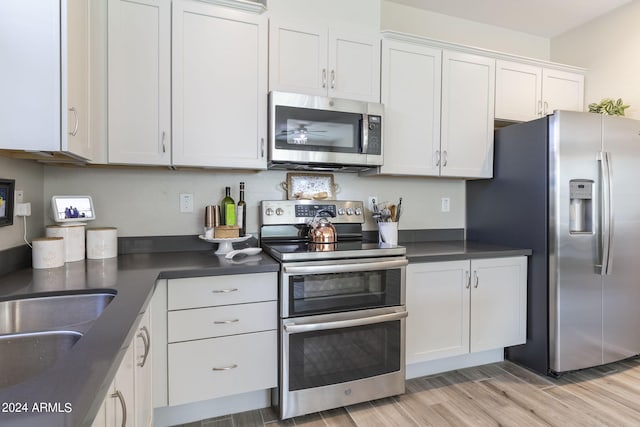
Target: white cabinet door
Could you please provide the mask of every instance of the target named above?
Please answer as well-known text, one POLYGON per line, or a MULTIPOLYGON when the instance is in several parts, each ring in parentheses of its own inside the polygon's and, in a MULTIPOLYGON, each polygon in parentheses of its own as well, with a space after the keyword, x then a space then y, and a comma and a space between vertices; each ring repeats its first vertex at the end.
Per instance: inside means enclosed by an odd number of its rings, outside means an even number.
POLYGON ((152 401, 152 363, 151 340, 151 307, 148 306, 141 320, 134 342, 135 376, 135 427, 148 427, 152 425, 153 404, 152 401))
POLYGON ((543 114, 551 114, 555 110, 584 111, 584 76, 580 74, 550 69, 544 69, 542 74, 543 84, 543 114))
POLYGON ((108 10, 108 163, 159 165, 169 165, 171 161, 170 139, 171 135, 170 122, 170 35, 171 16, 170 0, 109 0, 108 10))
POLYGON ((495 60, 491 58, 444 50, 443 55, 442 90, 441 151, 440 156, 441 176, 447 176, 477 178, 491 178, 493 171, 493 155, 495 60))
POLYGON ((269 36, 269 86, 270 90, 318 95, 327 95, 328 72, 327 58, 328 52, 328 34, 326 28, 312 25, 306 25, 299 27, 282 24, 271 20, 269 36))
POLYGON ((440 175, 436 155, 440 148, 440 134, 441 50, 425 46, 392 40, 384 40, 382 51, 382 102, 385 106, 384 131, 384 164, 380 169, 380 173, 410 175, 433 176, 440 175))
POLYGON ((0 3, 0 39, 11 42, 0 50, 0 63, 5 64, 0 70, 0 91, 2 98, 0 105, 0 148, 5 149, 64 152, 80 158, 89 159, 88 118, 88 6, 85 0, 69 0, 44 2, 32 0, 5 0, 0 3))
POLYGON ((173 164, 177 166, 194 166, 232 168, 266 169, 267 71, 267 22, 265 17, 210 5, 203 2, 187 0, 173 3, 172 28, 172 53, 173 133, 172 146, 173 164))
POLYGON ((374 36, 335 31, 330 31, 329 39, 328 74, 328 95, 332 97, 350 99, 371 102, 380 102, 380 36, 374 36))
POLYGON ((469 353, 469 306, 470 302, 469 281, 469 261, 461 261, 409 264, 407 268, 406 295, 408 315, 406 326, 406 363, 420 362, 469 353))
POLYGON ((61 151, 67 152, 86 159, 90 159, 92 154, 89 138, 89 35, 89 3, 85 0, 66 0, 66 16, 63 11, 63 21, 62 28, 67 28, 62 33, 62 71, 63 75, 62 88, 62 105, 66 114, 63 114, 61 147, 61 151))
POLYGON ((542 113, 542 68, 538 66, 502 60, 496 60, 496 86, 495 115, 496 119, 519 121, 529 121, 540 117, 542 113))
POLYGON ((515 257, 477 260, 471 260, 471 335, 470 351, 475 352, 526 343, 526 303, 527 281, 527 257, 515 257))
POLYGON ((270 22, 269 46, 269 90, 351 99, 370 102, 380 102, 380 35, 361 34, 332 30, 322 26, 292 24, 274 21, 270 22))

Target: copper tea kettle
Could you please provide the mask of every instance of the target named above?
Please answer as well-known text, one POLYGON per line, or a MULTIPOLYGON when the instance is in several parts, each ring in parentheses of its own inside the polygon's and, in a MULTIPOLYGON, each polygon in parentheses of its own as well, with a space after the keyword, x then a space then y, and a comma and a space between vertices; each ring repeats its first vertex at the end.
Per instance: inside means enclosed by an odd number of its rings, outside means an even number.
POLYGON ((332 244, 337 242, 338 236, 335 226, 328 220, 326 216, 318 216, 321 214, 327 214, 330 216, 335 217, 334 213, 325 209, 317 211, 313 219, 308 225, 309 229, 308 234, 309 242, 315 244, 332 244))

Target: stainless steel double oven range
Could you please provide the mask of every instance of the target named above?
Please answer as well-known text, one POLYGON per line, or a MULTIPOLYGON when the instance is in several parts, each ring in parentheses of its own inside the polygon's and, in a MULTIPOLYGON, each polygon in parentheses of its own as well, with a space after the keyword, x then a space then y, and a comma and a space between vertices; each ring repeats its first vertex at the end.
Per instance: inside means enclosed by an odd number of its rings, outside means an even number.
POLYGON ((272 400, 282 419, 403 393, 405 389, 405 278, 407 261, 404 247, 363 242, 364 207, 361 201, 318 201, 288 200, 284 201, 263 201, 261 205, 261 242, 263 249, 281 263, 279 286, 279 387, 273 393, 272 400), (330 216, 339 236, 337 243, 312 244, 307 241, 307 225, 316 214, 330 216))

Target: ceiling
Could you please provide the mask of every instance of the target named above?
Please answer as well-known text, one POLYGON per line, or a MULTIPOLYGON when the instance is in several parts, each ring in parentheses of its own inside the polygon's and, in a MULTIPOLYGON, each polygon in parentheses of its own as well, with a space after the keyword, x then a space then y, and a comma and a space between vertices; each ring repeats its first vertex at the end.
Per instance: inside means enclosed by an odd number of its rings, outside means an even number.
POLYGON ((527 0, 387 0, 394 2, 443 14, 522 32, 546 38, 554 37, 632 1, 633 0, 539 0, 535 1, 527 0))

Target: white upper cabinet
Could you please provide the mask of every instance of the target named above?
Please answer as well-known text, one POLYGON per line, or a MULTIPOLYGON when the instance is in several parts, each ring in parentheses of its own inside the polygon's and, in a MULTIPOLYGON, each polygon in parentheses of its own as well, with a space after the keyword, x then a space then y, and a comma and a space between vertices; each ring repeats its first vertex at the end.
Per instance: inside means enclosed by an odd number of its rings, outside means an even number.
POLYGON ((382 52, 382 76, 381 97, 384 108, 383 138, 384 142, 384 165, 378 169, 380 173, 389 174, 438 176, 439 166, 436 161, 436 154, 440 148, 440 129, 441 61, 442 53, 441 49, 393 40, 384 40, 382 52))
POLYGON ((159 165, 169 165, 171 161, 171 138, 170 119, 171 115, 170 92, 170 23, 171 17, 170 0, 109 0, 108 10, 108 163, 159 165))
POLYGON ((444 50, 443 55, 441 138, 441 149, 439 155, 440 172, 441 176, 480 178, 491 178, 493 171, 493 155, 495 60, 491 58, 459 52, 444 50))
POLYGON ((63 0, 59 2, 40 2, 20 0, 5 0, 0 3, 0 39, 12 42, 0 51, 0 63, 5 64, 0 70, 0 92, 4 101, 0 104, 0 149, 10 149, 61 152, 82 159, 89 159, 91 153, 88 128, 88 73, 89 67, 88 34, 89 11, 87 2, 83 0, 63 0))
POLYGON ((269 77, 269 89, 273 90, 350 99, 372 102, 380 102, 380 37, 376 34, 361 34, 334 30, 312 25, 295 25, 280 23, 276 20, 270 23, 269 77))
POLYGON ((576 72, 564 71, 533 64, 528 64, 504 60, 498 60, 496 64, 496 98, 495 115, 497 119, 516 121, 526 121, 535 119, 551 113, 556 110, 584 111, 584 75, 576 72))
POLYGON ((267 72, 267 22, 265 17, 216 6, 202 2, 185 0, 173 2, 172 37, 172 152, 174 165, 231 168, 266 169, 267 72))
POLYGON ((462 52, 453 51, 411 40, 384 39, 382 45, 382 102, 385 107, 384 126, 384 165, 375 171, 382 174, 428 176, 446 176, 470 178, 492 177, 495 67, 495 59, 462 52))

